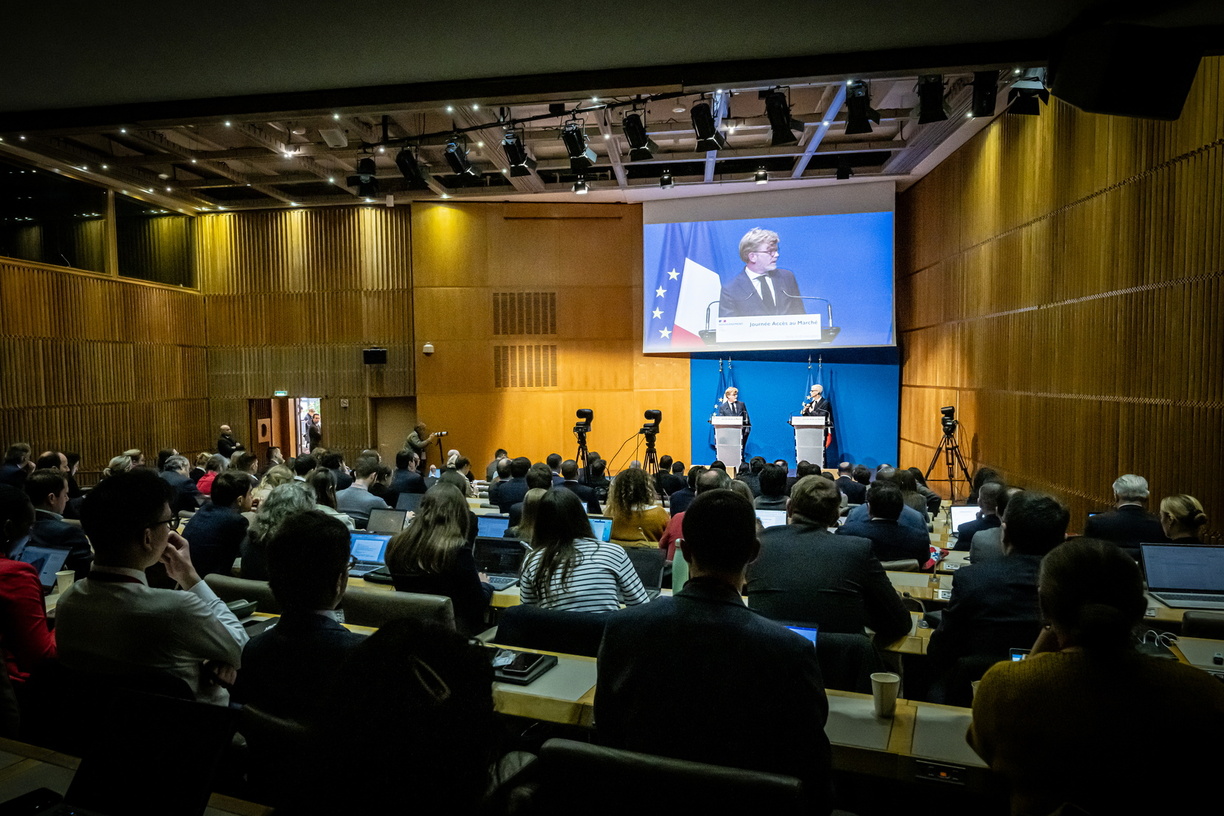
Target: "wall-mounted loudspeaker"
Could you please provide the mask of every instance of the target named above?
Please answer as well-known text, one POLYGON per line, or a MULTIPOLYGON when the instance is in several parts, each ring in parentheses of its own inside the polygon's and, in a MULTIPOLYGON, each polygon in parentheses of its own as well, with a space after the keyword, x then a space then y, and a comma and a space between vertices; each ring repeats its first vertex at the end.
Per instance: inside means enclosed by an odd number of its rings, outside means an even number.
POLYGON ((363 362, 367 365, 378 365, 387 363, 387 350, 384 348, 367 348, 363 350, 363 362))

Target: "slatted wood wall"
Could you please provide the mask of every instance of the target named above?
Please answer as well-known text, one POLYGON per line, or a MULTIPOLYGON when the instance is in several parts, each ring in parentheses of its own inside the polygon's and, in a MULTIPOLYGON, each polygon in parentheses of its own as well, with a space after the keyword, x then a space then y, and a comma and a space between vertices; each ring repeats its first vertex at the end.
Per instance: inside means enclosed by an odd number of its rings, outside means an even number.
POLYGON ((1185 492, 1200 498, 1218 529, 1224 515, 1218 471, 1224 455, 1224 82, 1220 58, 1203 61, 1183 116, 1173 123, 1086 114, 1053 99, 1040 117, 1003 116, 898 199, 898 321, 903 352, 901 462, 926 467, 940 438, 939 406, 956 405, 963 424, 961 445, 971 464, 995 467, 1014 483, 1053 492, 1072 507, 1072 530, 1079 530, 1088 512, 1109 505, 1113 478, 1127 471, 1148 477, 1156 504, 1163 495, 1185 492))
POLYGON ((208 411, 203 301, 196 293, 0 258, 0 438, 4 445, 19 441, 29 442, 37 454, 50 447, 76 451, 83 455, 82 470, 101 470, 113 456, 132 446, 153 454, 167 444, 188 452, 210 445, 207 428, 200 420, 208 411))
POLYGON ((552 451, 572 458, 577 447, 571 431, 577 408, 593 408, 596 416, 588 444, 607 458, 641 426, 646 408, 664 411, 658 451, 689 461, 688 359, 648 357, 639 352, 642 300, 641 209, 631 205, 513 204, 417 204, 413 210, 413 260, 419 416, 433 428, 453 432, 445 442, 484 464, 498 446, 538 461, 552 451), (435 353, 427 358, 420 351, 426 341, 434 344, 435 353))
POLYGON ((205 215, 196 220, 197 281, 204 296, 208 340, 207 391, 211 397, 211 428, 230 423, 241 438, 251 439, 254 429, 246 427, 248 399, 271 397, 275 390, 286 390, 293 397, 321 397, 326 445, 353 454, 373 443, 371 397, 407 397, 413 395, 411 229, 408 210, 364 207, 205 215), (387 365, 364 366, 361 349, 373 346, 387 348, 387 365))

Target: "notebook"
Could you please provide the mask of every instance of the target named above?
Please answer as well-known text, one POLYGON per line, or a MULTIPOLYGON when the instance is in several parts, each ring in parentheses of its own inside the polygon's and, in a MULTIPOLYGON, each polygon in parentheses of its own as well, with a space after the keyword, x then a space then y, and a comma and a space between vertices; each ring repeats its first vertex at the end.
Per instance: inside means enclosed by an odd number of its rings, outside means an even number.
POLYGON ((473 546, 473 555, 478 571, 485 573, 489 579, 489 583, 498 591, 504 590, 517 584, 525 558, 530 551, 528 547, 518 540, 495 537, 477 536, 473 546))
POLYGON ((401 493, 398 498, 395 509, 407 511, 413 515, 418 509, 423 497, 422 493, 401 493))
POLYGON ((508 516, 502 515, 488 515, 484 516, 477 516, 477 535, 487 537, 502 537, 509 525, 509 520, 508 516))
POLYGON ((951 506, 949 510, 951 521, 952 534, 956 535, 958 530, 961 525, 976 519, 980 509, 978 506, 951 506))
POLYGON ((65 561, 71 553, 71 549, 43 547, 28 543, 12 555, 13 559, 33 565, 39 573, 39 579, 45 594, 51 592, 56 587, 56 572, 63 570, 65 561))
POLYGON ((384 509, 379 508, 370 510, 368 523, 366 528, 367 532, 393 535, 403 530, 407 523, 407 511, 399 509, 384 509))
POLYGON ((382 567, 385 561, 385 552, 392 535, 364 532, 352 532, 350 536, 351 542, 351 555, 356 561, 349 573, 350 577, 360 578, 373 571, 382 567))
POLYGON ((1150 595, 1170 607, 1186 609, 1224 609, 1224 547, 1197 545, 1160 544, 1142 543, 1140 547, 1150 595))
POLYGON ((785 526, 787 522, 787 512, 784 510, 762 510, 758 509, 755 512, 758 519, 765 528, 780 526, 785 526))

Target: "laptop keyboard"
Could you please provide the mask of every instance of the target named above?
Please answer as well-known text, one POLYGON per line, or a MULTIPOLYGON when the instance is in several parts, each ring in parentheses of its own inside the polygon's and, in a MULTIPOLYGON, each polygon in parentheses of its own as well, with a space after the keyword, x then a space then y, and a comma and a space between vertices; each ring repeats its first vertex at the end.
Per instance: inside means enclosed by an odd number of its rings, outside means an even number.
POLYGON ((517 584, 519 579, 513 576, 505 576, 493 575, 488 577, 488 583, 493 587, 495 591, 501 591, 510 588, 517 584))
POLYGON ((1161 592, 1158 597, 1179 601, 1195 601, 1218 602, 1224 602, 1224 598, 1217 594, 1187 593, 1161 592))

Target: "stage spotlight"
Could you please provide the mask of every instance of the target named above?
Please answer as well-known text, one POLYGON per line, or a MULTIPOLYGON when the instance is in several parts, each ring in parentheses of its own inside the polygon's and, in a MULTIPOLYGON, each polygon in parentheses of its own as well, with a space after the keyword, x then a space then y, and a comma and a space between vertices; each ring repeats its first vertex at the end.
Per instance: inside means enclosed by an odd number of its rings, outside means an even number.
POLYGON ((769 177, 768 172, 762 167, 757 170, 754 174, 754 182, 759 185, 768 183, 769 177))
POLYGON ((481 175, 471 164, 468 158, 468 150, 465 139, 457 135, 447 143, 444 153, 447 162, 458 177, 461 184, 465 184, 477 179, 481 175))
POLYGON ((919 77, 917 90, 919 98, 919 124, 924 124, 948 120, 947 111, 944 104, 944 84, 942 75, 924 75, 919 77))
POLYGON ((717 130, 710 104, 704 101, 695 105, 691 109, 691 121, 697 137, 696 150, 700 152, 716 151, 726 147, 727 142, 723 134, 717 130))
POLYGON ((589 191, 589 185, 584 177, 579 177, 572 187, 572 192, 579 195, 586 195, 589 191))
POLYGON ((796 144, 798 140, 793 131, 803 132, 803 123, 791 118, 791 108, 786 96, 783 92, 775 90, 765 95, 766 113, 771 125, 773 146, 796 144))
POLYGON ((509 167, 511 177, 518 177, 529 176, 536 165, 536 160, 529 156, 519 134, 514 131, 510 131, 505 134, 502 145, 509 167))
POLYGON ((867 84, 861 81, 852 81, 848 83, 846 104, 848 112, 845 133, 849 135, 869 133, 873 132, 870 122, 880 123, 881 117, 880 113, 870 107, 869 90, 867 84))
POLYGON ((629 155, 630 161, 650 160, 653 156, 653 151, 657 150, 658 146, 647 134, 641 115, 635 112, 626 115, 622 122, 622 130, 630 146, 630 151, 629 155))
POLYGON ((1045 85, 1045 73, 1043 68, 1031 69, 1020 79, 1013 83, 1009 92, 1007 113, 1037 116, 1041 113, 1041 104, 1048 104, 1050 94, 1045 85))
POLYGON ((847 159, 843 158, 838 161, 836 173, 836 178, 839 180, 848 180, 853 174, 853 170, 847 159))
POLYGON ((997 92, 998 70, 989 70, 974 72, 972 105, 971 110, 973 117, 985 117, 994 116, 997 92))
POLYGON ((565 124, 562 131, 562 139, 565 144, 569 158, 571 171, 580 172, 593 166, 596 161, 596 153, 589 147, 583 124, 578 120, 572 120, 565 124))
POLYGON ((371 156, 357 160, 357 174, 347 179, 349 185, 358 187, 359 195, 363 197, 374 197, 378 196, 377 167, 375 161, 371 156))
POLYGON ((660 177, 659 182, 661 189, 670 189, 674 188, 675 184, 672 174, 670 170, 665 170, 660 177))
POLYGON ((427 181, 429 177, 429 173, 420 163, 418 159, 411 149, 405 147, 396 155, 395 162, 398 168, 408 183, 408 190, 428 189, 427 181))

